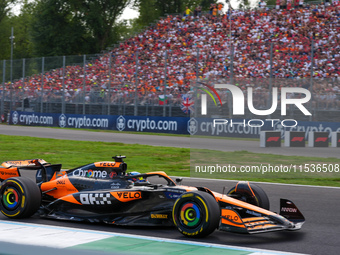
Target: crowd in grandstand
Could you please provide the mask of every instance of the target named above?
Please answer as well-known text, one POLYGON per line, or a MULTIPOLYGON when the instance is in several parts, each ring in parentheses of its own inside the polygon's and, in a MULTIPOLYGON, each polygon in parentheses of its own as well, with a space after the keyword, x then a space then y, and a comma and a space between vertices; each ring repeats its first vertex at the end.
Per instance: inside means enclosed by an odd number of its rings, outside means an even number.
MULTIPOLYGON (((135 36, 123 42, 117 47, 93 62, 86 64, 86 76, 84 77, 83 66, 66 66, 64 81, 62 69, 52 70, 44 74, 43 82, 44 86, 43 92, 45 100, 59 100, 63 93, 62 89, 64 83, 66 102, 82 101, 85 97, 86 102, 103 102, 103 98, 110 92, 110 101, 114 103, 124 101, 133 105, 136 85, 138 89, 138 96, 143 104, 159 102, 160 97, 166 95, 167 101, 178 105, 181 101, 181 95, 190 92, 192 82, 199 80, 204 82, 226 79, 238 85, 244 90, 251 85, 259 95, 265 95, 268 91, 269 85, 275 83, 281 86, 300 86, 310 88, 312 74, 314 79, 313 88, 316 103, 323 108, 340 108, 339 97, 340 92, 338 84, 340 73, 340 6, 336 0, 328 5, 320 4, 305 5, 302 1, 277 0, 277 8, 269 9, 261 1, 258 9, 248 10, 232 10, 223 14, 220 4, 213 7, 208 14, 203 14, 198 7, 193 11, 186 9, 185 15, 169 16, 161 19, 158 23, 135 36), (109 59, 111 59, 111 70, 109 70, 109 59), (271 81, 272 76, 275 82, 271 81)), ((10 84, 14 89, 25 91, 25 95, 34 96, 41 94, 42 75, 36 75, 10 84)), ((260 101, 259 105, 265 107, 265 102, 260 101)), ((7 83, 7 89, 11 86, 7 83)))

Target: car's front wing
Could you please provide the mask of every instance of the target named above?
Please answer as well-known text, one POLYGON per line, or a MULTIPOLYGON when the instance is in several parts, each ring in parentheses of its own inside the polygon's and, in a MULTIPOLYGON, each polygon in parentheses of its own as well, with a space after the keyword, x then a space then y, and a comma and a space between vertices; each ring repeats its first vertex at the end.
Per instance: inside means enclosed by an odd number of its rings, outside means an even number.
POLYGON ((259 217, 254 217, 242 218, 235 210, 229 209, 221 209, 221 220, 220 224, 219 229, 224 231, 233 232, 246 233, 251 234, 267 232, 283 230, 297 230, 301 228, 303 222, 297 222, 295 223, 288 220, 282 216, 278 215, 271 215, 259 217))

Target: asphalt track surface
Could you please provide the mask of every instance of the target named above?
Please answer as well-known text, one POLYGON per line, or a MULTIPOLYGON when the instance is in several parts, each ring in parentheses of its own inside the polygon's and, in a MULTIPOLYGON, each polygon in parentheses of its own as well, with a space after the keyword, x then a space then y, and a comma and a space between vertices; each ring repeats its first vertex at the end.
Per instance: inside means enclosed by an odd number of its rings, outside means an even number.
MULTIPOLYGON (((300 231, 273 232, 269 233, 253 235, 246 235, 217 231, 202 240, 204 242, 247 247, 251 248, 266 249, 281 251, 294 252, 320 255, 318 254, 336 255, 340 254, 340 201, 340 188, 334 188, 260 183, 260 185, 268 195, 271 203, 271 211, 279 211, 279 199, 283 197, 292 200, 299 208, 306 218, 306 222, 300 231)), ((19 127, 0 125, 0 133, 8 135, 16 135, 62 139, 116 142, 135 143, 155 145, 183 147, 190 147, 189 140, 175 137, 135 135, 119 133, 93 132, 79 131, 45 128, 19 127)), ((40 224, 45 224, 103 231, 110 231, 131 234, 151 236, 165 238, 184 240, 193 240, 182 236, 175 228, 127 227, 122 227, 100 224, 90 224, 44 219, 34 216, 31 218, 19 221, 40 224)), ((204 186, 218 192, 222 193, 223 187, 231 188, 236 182, 230 181, 184 178, 182 185, 197 186, 204 186)), ((235 145, 233 150, 238 150, 239 146, 235 145)), ((230 140, 236 144, 241 141, 230 140)), ((8 219, 1 215, 0 219, 8 219)), ((300 149, 314 149, 305 147, 300 149)), ((322 155, 315 150, 318 156, 322 155)), ((339 159, 339 150, 336 156, 339 159)), ((273 148, 268 152, 273 153, 273 148)), ((256 152, 260 152, 258 146, 256 152)), ((328 153, 327 157, 332 157, 328 153)))
POLYGON ((25 136, 73 140, 93 141, 114 142, 133 144, 137 143, 146 145, 175 147, 188 148, 195 148, 216 150, 223 151, 242 151, 244 150, 257 153, 265 153, 282 155, 295 156, 324 157, 329 157, 340 158, 340 148, 331 148, 333 147, 323 148, 302 147, 298 148, 279 147, 271 148, 260 148, 260 141, 230 140, 227 139, 184 137, 152 135, 102 132, 93 132, 78 130, 35 127, 31 127, 8 125, 0 125, 0 134, 25 136))

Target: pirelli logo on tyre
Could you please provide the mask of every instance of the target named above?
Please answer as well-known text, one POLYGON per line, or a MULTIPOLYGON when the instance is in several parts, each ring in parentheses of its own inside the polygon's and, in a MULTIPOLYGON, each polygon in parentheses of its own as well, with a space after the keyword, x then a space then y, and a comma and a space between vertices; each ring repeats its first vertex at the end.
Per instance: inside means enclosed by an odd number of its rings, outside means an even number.
POLYGON ((110 192, 112 196, 113 196, 118 200, 122 202, 128 202, 134 200, 141 199, 142 197, 141 192, 139 191, 120 191, 116 192, 110 192))
POLYGON ((195 195, 193 193, 189 193, 187 194, 182 195, 183 198, 187 197, 191 197, 195 195))

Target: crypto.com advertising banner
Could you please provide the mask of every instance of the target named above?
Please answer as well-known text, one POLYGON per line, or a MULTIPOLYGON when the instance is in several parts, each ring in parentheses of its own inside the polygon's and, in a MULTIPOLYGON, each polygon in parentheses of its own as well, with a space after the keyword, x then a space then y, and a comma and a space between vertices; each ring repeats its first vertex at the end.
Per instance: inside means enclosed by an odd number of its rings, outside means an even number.
MULTIPOLYGON (((329 101, 320 100, 320 95, 314 95, 313 84, 303 81, 286 80, 271 82, 263 80, 255 81, 255 80, 232 84, 220 81, 197 81, 193 86, 192 95, 194 99, 194 106, 191 112, 191 117, 189 121, 188 130, 191 136, 190 169, 192 177, 217 178, 239 180, 251 179, 308 178, 331 178, 338 177, 340 173, 339 167, 340 161, 337 156, 330 160, 308 158, 309 151, 314 149, 307 146, 295 147, 288 147, 283 143, 285 134, 289 131, 297 131, 304 132, 305 141, 308 141, 308 133, 322 131, 330 133, 340 131, 339 118, 330 111, 324 111, 324 106, 336 112, 337 104, 330 99, 337 99, 329 96, 329 101), (278 141, 282 145, 274 148, 260 148, 259 134, 266 131, 278 131, 278 141), (329 113, 330 119, 324 120, 329 113), (301 157, 293 158, 292 155, 301 157)), ((333 151, 331 155, 338 155, 333 151)), ((314 86, 318 87, 315 81, 314 86)))
POLYGON ((43 126, 66 128, 93 129, 101 129, 123 131, 148 132, 180 134, 188 134, 188 122, 189 118, 161 117, 135 116, 109 115, 91 115, 69 114, 56 114, 44 113, 30 112, 12 111, 9 120, 9 124, 16 125, 43 126))

